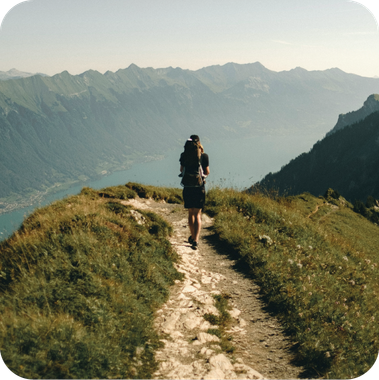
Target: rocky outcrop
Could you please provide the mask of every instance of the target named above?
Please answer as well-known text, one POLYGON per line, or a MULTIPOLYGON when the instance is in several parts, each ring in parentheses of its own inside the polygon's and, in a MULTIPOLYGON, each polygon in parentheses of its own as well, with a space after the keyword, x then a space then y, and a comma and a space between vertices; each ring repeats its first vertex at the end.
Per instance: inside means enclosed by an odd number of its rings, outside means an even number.
POLYGON ((379 94, 374 94, 370 95, 364 103, 363 107, 356 111, 353 111, 346 114, 340 114, 337 123, 333 129, 325 135, 327 136, 347 126, 358 122, 362 120, 371 114, 379 111, 379 94))

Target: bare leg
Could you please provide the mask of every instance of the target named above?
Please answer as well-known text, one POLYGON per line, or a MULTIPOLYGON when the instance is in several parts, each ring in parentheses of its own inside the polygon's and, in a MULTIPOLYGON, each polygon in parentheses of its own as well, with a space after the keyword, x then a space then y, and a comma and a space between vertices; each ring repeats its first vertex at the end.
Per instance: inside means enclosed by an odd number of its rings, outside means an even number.
POLYGON ((199 240, 200 233, 202 220, 201 219, 201 209, 194 208, 190 208, 189 210, 188 219, 189 226, 192 238, 194 241, 198 242, 199 240))

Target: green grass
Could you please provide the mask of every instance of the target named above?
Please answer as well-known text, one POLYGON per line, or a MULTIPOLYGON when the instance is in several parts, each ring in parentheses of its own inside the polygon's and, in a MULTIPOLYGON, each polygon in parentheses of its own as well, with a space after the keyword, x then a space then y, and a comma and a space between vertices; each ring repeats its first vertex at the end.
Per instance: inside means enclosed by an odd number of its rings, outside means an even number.
POLYGON ((232 337, 225 332, 229 326, 231 322, 231 317, 228 311, 231 308, 228 304, 228 300, 230 296, 226 294, 220 294, 218 295, 214 295, 215 301, 215 305, 219 312, 218 316, 208 313, 203 316, 205 320, 215 326, 217 325, 219 327, 216 329, 208 329, 208 333, 216 336, 221 339, 220 346, 222 350, 228 353, 234 353, 235 347, 231 343, 232 337))
POLYGON ((156 367, 154 351, 159 345, 159 338, 152 327, 154 311, 167 299, 170 285, 182 276, 172 265, 178 258, 167 239, 172 229, 163 219, 149 212, 141 212, 147 221, 145 225, 138 225, 130 213, 130 207, 123 205, 118 201, 134 195, 129 188, 116 187, 95 191, 86 187, 80 195, 68 198, 36 211, 26 219, 18 232, 0 244, 0 347, 3 359, 9 368, 19 376, 27 378, 149 378, 156 367))
POLYGON ((341 198, 334 200, 333 204, 326 199, 313 197, 309 194, 289 198, 271 197, 259 193, 250 195, 232 190, 213 189, 207 193, 206 211, 215 218, 215 230, 220 238, 239 256, 240 263, 249 269, 251 275, 260 285, 264 296, 271 310, 279 316, 284 326, 298 344, 298 357, 313 376, 331 378, 354 378, 366 372, 376 360, 379 348, 379 311, 377 306, 379 298, 378 284, 379 240, 378 227, 352 211, 351 206, 341 198), (319 211, 310 215, 319 206, 319 211), (262 236, 269 236, 271 241, 262 236))
MULTIPOLYGON (((172 267, 177 258, 167 239, 173 228, 151 212, 140 211, 147 222, 140 226, 130 213, 131 207, 123 205, 120 201, 138 196, 175 203, 182 203, 181 190, 155 187, 129 183, 124 186, 111 187, 97 191, 84 187, 82 193, 38 210, 25 220, 19 231, 0 245, 0 347, 4 361, 16 375, 27 378, 149 378, 155 369, 154 352, 159 345, 159 338, 152 326, 154 312, 168 297, 170 285, 182 276, 172 267)), ((316 198, 309 194, 286 198, 258 193, 254 194, 215 188, 207 193, 206 212, 215 218, 214 228, 220 239, 239 257, 239 261, 260 286, 268 306, 280 319, 287 332, 293 337, 298 358, 310 377, 337 378, 355 378, 366 372, 375 362, 379 348, 378 272, 379 252, 379 227, 353 211, 353 207, 335 192, 316 198)), ((220 316, 210 315, 204 317, 220 328, 208 332, 221 337, 223 350, 233 353, 233 347, 225 331, 229 321, 227 295, 215 297, 220 316)))

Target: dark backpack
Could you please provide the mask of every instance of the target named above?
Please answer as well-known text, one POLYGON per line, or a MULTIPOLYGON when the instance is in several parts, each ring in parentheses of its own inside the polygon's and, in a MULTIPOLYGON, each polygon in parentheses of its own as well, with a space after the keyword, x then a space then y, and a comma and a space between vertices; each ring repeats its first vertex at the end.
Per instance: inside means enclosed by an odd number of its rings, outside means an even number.
POLYGON ((204 185, 205 183, 203 176, 202 159, 202 155, 197 161, 197 163, 195 162, 190 165, 183 165, 184 169, 182 173, 181 174, 182 178, 181 185, 184 187, 200 187, 204 185))

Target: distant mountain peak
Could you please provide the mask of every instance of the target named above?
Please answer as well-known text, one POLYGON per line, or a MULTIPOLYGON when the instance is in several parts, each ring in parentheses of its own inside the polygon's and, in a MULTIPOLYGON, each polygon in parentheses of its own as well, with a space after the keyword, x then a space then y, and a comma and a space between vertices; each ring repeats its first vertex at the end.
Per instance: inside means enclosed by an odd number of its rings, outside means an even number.
POLYGON ((31 76, 38 75, 45 76, 45 74, 39 73, 34 73, 24 72, 19 70, 15 68, 13 68, 9 70, 5 72, 6 71, 0 71, 0 80, 6 80, 13 79, 26 78, 31 76))

